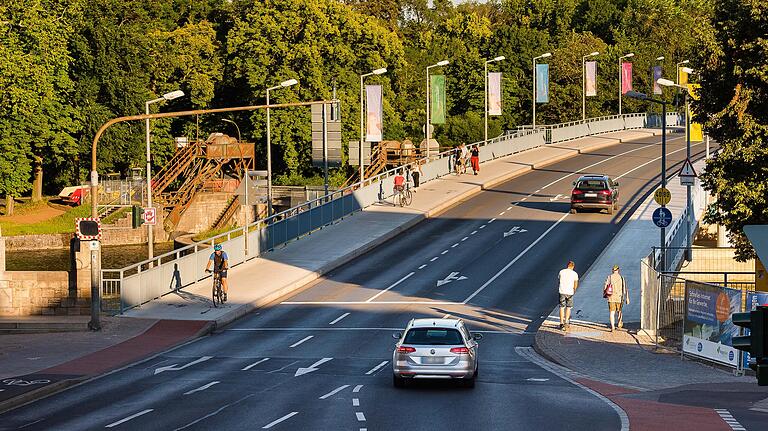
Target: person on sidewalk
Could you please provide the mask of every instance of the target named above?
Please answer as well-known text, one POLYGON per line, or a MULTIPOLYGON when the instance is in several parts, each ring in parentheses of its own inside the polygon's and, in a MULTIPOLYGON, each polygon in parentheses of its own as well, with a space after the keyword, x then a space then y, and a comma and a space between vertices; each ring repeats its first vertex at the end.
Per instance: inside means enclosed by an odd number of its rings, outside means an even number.
POLYGON ((474 174, 474 175, 478 175, 479 171, 480 171, 479 160, 479 145, 474 145, 471 150, 470 152, 471 156, 471 164, 474 174))
POLYGON ((566 268, 562 269, 559 273, 559 305, 560 329, 567 331, 569 328, 571 311, 573 306, 573 296, 578 286, 579 277, 575 270, 575 264, 573 261, 569 261, 566 268))
POLYGON ((420 161, 416 161, 411 167, 410 174, 413 185, 413 191, 416 192, 420 184, 420 178, 422 173, 420 161))
POLYGON ((607 300, 609 308, 610 329, 612 333, 615 329, 615 324, 614 313, 618 313, 618 327, 623 328, 623 319, 622 308, 624 303, 629 304, 629 298, 627 286, 624 277, 620 274, 618 265, 614 265, 611 273, 607 278, 604 285, 603 295, 607 300))

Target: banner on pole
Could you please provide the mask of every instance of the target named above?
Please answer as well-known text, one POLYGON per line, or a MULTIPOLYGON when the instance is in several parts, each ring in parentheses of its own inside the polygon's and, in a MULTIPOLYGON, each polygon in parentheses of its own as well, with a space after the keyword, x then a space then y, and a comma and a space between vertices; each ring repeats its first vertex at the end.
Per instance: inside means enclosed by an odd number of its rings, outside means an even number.
POLYGON ((586 76, 585 85, 585 92, 586 96, 597 96, 596 87, 596 61, 590 61, 585 63, 585 78, 586 76))
POLYGON ((679 79, 679 85, 685 86, 688 85, 688 75, 684 70, 683 72, 683 67, 678 67, 679 79))
POLYGON ((655 66, 654 65, 652 75, 653 73, 653 94, 657 94, 658 95, 662 94, 662 90, 661 86, 657 83, 658 79, 662 79, 662 66, 655 66))
POLYGON ((383 123, 382 119, 383 115, 382 94, 382 85, 366 85, 366 142, 381 142, 383 138, 383 123))
POLYGON ((632 80, 632 62, 623 62, 621 70, 622 82, 622 94, 626 94, 629 91, 633 91, 632 80))
POLYGON ((498 72, 493 72, 488 74, 488 115, 495 116, 502 115, 502 106, 501 83, 502 73, 498 72))
POLYGON ((444 75, 431 75, 430 79, 431 83, 430 87, 431 91, 430 120, 430 124, 444 124, 446 115, 446 100, 445 77, 444 75))
POLYGON ((544 63, 542 64, 536 64, 536 97, 535 99, 537 103, 549 103, 549 64, 544 63))

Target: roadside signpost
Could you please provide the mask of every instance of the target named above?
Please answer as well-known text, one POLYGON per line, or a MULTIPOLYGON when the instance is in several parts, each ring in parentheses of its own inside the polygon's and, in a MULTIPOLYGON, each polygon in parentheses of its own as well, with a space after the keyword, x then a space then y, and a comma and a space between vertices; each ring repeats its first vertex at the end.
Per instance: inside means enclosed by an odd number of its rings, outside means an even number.
POLYGON ((680 180, 680 185, 691 186, 695 185, 695 179, 697 178, 697 174, 690 160, 691 159, 686 159, 678 175, 680 180))
POLYGON ((664 206, 668 205, 671 200, 671 192, 666 188, 662 187, 657 189, 654 193, 654 198, 657 204, 664 206))
POLYGON ((658 227, 662 228, 666 228, 671 224, 672 220, 672 215, 670 211, 665 207, 660 207, 655 210, 652 216, 654 224, 658 227))
POLYGON ((144 210, 142 217, 144 221, 145 224, 150 225, 156 225, 156 208, 152 207, 145 207, 144 210))

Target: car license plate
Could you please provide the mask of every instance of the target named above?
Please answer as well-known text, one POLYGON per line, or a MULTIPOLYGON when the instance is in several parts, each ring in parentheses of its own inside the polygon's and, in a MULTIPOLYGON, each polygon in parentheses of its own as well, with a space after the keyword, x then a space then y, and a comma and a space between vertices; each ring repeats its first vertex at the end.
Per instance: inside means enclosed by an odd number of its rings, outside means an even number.
POLYGON ((425 357, 421 360, 424 361, 421 363, 426 364, 443 364, 444 361, 442 357, 425 357))
POLYGON ((584 197, 593 197, 591 198, 597 197, 597 194, 595 193, 585 193, 584 197))

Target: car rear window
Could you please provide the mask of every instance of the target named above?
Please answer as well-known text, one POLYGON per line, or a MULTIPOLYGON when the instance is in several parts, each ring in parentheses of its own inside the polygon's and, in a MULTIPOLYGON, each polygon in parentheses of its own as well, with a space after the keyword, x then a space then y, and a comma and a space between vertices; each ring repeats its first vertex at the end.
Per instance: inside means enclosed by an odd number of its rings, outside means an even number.
POLYGON ((604 180, 582 180, 577 183, 577 188, 581 190, 604 190, 608 188, 604 180))
POLYGON ((404 344, 417 345, 454 345, 463 344, 462 338, 458 330, 449 328, 414 328, 407 332, 404 340, 404 344))

